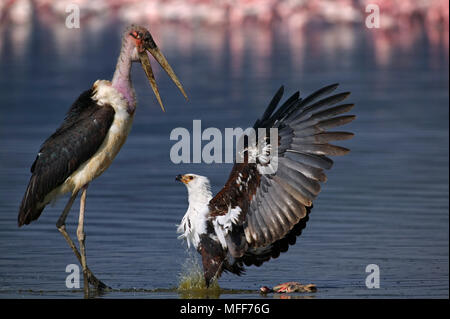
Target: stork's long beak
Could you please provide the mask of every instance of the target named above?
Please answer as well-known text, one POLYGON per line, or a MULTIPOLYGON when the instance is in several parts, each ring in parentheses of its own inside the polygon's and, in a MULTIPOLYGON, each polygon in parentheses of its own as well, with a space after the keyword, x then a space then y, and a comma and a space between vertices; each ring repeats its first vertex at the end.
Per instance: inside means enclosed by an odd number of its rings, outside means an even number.
POLYGON ((144 46, 144 50, 138 54, 142 65, 152 88, 157 99, 163 111, 165 111, 158 89, 154 75, 151 66, 149 58, 147 51, 156 59, 161 66, 167 73, 179 89, 185 98, 188 100, 187 96, 179 80, 172 69, 167 60, 159 49, 152 40, 152 43, 144 46))

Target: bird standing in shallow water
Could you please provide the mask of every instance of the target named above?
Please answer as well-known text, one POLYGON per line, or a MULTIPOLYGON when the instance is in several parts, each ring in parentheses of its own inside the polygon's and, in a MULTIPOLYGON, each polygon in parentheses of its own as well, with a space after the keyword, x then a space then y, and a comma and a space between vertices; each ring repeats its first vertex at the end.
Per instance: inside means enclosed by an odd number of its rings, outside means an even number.
POLYGON ((243 273, 245 266, 254 265, 258 266, 272 258, 276 258, 296 242, 296 237, 300 235, 308 220, 313 201, 320 191, 320 182, 326 182, 325 169, 330 169, 333 163, 326 155, 345 155, 349 149, 327 143, 334 140, 346 140, 353 137, 353 133, 345 132, 328 132, 327 130, 353 121, 356 117, 352 115, 337 116, 353 109, 353 104, 334 105, 345 99, 351 93, 342 93, 322 98, 335 90, 338 85, 334 84, 323 88, 303 99, 296 93, 277 109, 278 104, 283 94, 283 86, 279 89, 267 108, 261 119, 257 120, 253 128, 262 130, 263 134, 255 139, 255 143, 244 142, 243 162, 234 164, 228 180, 222 190, 213 198, 209 181, 206 177, 193 174, 178 175, 175 179, 187 185, 189 207, 176 231, 182 234, 178 237, 186 240, 189 246, 193 245, 201 255, 206 285, 226 271, 239 275, 243 273), (269 142, 272 129, 277 129, 278 136, 273 145, 269 142))
POLYGON ((148 54, 151 54, 168 74, 182 93, 187 98, 182 86, 166 59, 155 43, 149 31, 143 27, 132 25, 126 29, 122 39, 122 45, 115 72, 112 81, 97 80, 90 89, 82 93, 69 110, 61 126, 43 143, 31 169, 31 177, 20 207, 18 217, 18 227, 38 219, 45 206, 62 195, 70 192, 71 196, 56 224, 57 227, 69 244, 82 266, 84 278, 84 290, 86 294, 89 290, 89 283, 98 288, 103 288, 107 286, 95 277, 87 266, 86 259, 84 224, 85 204, 88 184, 107 169, 123 145, 131 129, 136 107, 136 99, 130 76, 132 62, 140 62, 149 80, 160 106, 164 110, 151 67, 148 54), (65 221, 72 205, 81 190, 79 223, 77 230, 80 252, 65 229, 65 221))

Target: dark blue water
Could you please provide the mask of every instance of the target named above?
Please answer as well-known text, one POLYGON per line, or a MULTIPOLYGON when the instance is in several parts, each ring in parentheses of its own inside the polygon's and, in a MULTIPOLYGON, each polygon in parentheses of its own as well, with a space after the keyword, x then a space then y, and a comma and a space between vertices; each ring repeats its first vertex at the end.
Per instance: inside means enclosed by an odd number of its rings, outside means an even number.
MULTIPOLYGON (((431 43, 423 32, 417 31, 406 46, 394 42, 380 48, 372 32, 363 28, 324 28, 301 31, 285 30, 282 25, 271 28, 249 27, 245 29, 186 29, 180 26, 167 25, 151 28, 151 32, 181 80, 190 99, 188 104, 160 68, 154 67, 167 113, 162 113, 140 67, 133 66, 133 80, 138 98, 138 108, 132 132, 112 166, 89 186, 86 222, 88 264, 93 272, 115 290, 105 293, 106 298, 149 298, 184 297, 173 290, 188 254, 174 232, 187 207, 186 189, 173 179, 177 174, 189 172, 209 176, 215 193, 225 184, 231 164, 173 164, 170 160, 170 131, 176 127, 192 129, 192 119, 201 119, 203 128, 249 127, 262 112, 276 90, 283 84, 288 95, 298 90, 305 95, 329 83, 340 82, 340 91, 353 91, 349 100, 357 104, 353 112, 359 118, 345 129, 356 133, 355 139, 339 144, 352 149, 351 154, 336 159, 302 236, 288 252, 258 268, 252 266, 242 278, 225 274, 219 282, 222 288, 246 290, 237 295, 225 293, 220 297, 256 298, 261 285, 271 286, 287 281, 317 284, 318 293, 306 295, 318 298, 353 297, 448 297, 449 261, 449 139, 448 48, 440 43, 431 43), (366 289, 365 270, 367 264, 378 264, 381 276, 380 289, 366 289)), ((0 297, 83 297, 82 291, 73 291, 65 287, 66 265, 77 261, 55 226, 67 198, 47 208, 37 222, 19 229, 16 224, 18 208, 30 176, 29 169, 41 144, 59 125, 72 102, 97 79, 111 79, 119 50, 122 27, 114 23, 82 25, 81 30, 68 30, 60 25, 34 24, 21 27, 2 26, 0 38, 0 297)), ((75 240, 78 200, 67 220, 67 228, 75 240)))

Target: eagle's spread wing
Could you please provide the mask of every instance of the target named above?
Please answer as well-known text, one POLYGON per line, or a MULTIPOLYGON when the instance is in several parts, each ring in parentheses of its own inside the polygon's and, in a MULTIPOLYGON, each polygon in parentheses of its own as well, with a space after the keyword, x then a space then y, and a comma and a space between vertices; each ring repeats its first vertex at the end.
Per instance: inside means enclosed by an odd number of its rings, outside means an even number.
POLYGON ((35 160, 31 167, 32 174, 19 211, 18 220, 18 225, 28 224, 38 218, 44 207, 42 205, 47 194, 60 185, 75 171, 99 149, 114 119, 115 111, 110 105, 97 105, 96 101, 92 99, 93 88, 82 93, 69 110, 64 121, 58 129, 43 143, 35 160))
POLYGON ((325 169, 330 169, 333 163, 326 155, 343 155, 349 152, 346 148, 329 144, 330 141, 350 139, 354 134, 346 132, 330 132, 326 130, 351 122, 356 117, 352 115, 340 115, 353 109, 353 104, 337 104, 346 98, 350 93, 343 93, 327 96, 339 86, 335 84, 320 89, 304 99, 300 99, 298 91, 281 106, 276 108, 283 94, 283 86, 278 90, 262 117, 256 121, 254 128, 266 128, 264 137, 258 136, 259 151, 256 156, 256 163, 249 161, 252 151, 251 146, 247 149, 244 163, 236 163, 225 186, 209 203, 210 217, 225 216, 237 206, 241 211, 238 221, 234 218, 233 229, 228 231, 228 247, 234 257, 248 265, 259 265, 271 258, 276 258, 282 252, 287 251, 289 244, 294 244, 306 224, 313 201, 320 191, 320 182, 326 181, 325 169), (270 150, 269 128, 278 128, 277 156, 269 155, 266 151, 270 150), (237 238, 235 229, 241 229, 246 238, 237 238))

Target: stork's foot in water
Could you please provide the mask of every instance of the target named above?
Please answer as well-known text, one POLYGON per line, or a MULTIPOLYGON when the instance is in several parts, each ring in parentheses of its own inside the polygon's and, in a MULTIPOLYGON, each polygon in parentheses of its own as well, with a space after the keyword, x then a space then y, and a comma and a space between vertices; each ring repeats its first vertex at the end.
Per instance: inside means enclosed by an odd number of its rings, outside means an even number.
POLYGON ((266 294, 271 292, 280 293, 304 292, 316 292, 317 290, 316 286, 313 284, 302 285, 301 283, 295 282, 288 282, 281 284, 271 288, 264 286, 259 289, 262 294, 266 294))
POLYGON ((88 267, 87 269, 87 277, 89 284, 91 284, 94 288, 98 290, 103 290, 110 289, 112 288, 108 286, 98 279, 95 276, 89 269, 88 267))

